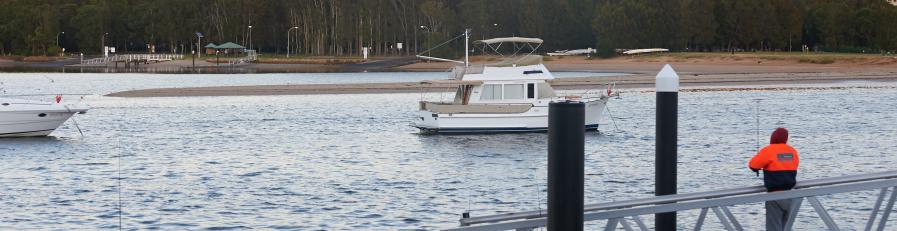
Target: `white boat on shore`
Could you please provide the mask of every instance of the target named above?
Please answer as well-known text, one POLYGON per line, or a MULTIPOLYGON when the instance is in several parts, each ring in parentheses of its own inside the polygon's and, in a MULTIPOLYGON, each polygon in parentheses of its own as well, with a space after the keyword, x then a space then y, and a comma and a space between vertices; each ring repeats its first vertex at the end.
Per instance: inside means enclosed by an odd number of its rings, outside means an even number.
MULTIPOLYGON (((532 132, 547 131, 549 102, 568 100, 579 101, 585 103, 585 130, 597 130, 607 102, 614 94, 610 88, 606 91, 600 90, 591 94, 560 96, 556 94, 549 81, 555 78, 542 63, 542 57, 531 53, 520 57, 511 57, 502 62, 485 65, 471 65, 465 60, 462 65, 453 67, 450 80, 436 81, 442 83, 453 83, 458 85, 453 101, 447 102, 419 101, 418 117, 412 125, 425 133, 481 133, 504 132, 532 132)), ((478 41, 485 44, 509 42, 541 43, 542 39, 526 38, 498 38, 478 41)), ((433 83, 435 81, 425 81, 421 84, 433 83)))
POLYGON ((23 137, 46 136, 53 132, 75 114, 81 114, 85 113, 89 110, 88 106, 80 102, 74 103, 65 103, 61 102, 61 97, 57 97, 55 102, 49 102, 11 98, 0 98, 0 137, 23 137))
POLYGON ((668 52, 669 50, 670 49, 660 48, 650 48, 646 49, 634 49, 623 51, 622 54, 631 55, 644 54, 655 53, 664 52, 668 52))

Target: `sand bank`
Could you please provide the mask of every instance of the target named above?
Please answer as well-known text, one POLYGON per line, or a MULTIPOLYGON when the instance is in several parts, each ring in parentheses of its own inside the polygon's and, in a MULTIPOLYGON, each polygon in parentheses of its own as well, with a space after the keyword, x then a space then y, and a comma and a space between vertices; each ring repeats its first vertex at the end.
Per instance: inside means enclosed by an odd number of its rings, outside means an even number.
MULTIPOLYGON (((135 90, 112 93, 107 96, 120 97, 173 97, 196 96, 232 96, 255 95, 291 95, 314 94, 360 94, 383 93, 402 93, 452 91, 457 85, 441 83, 437 84, 428 84, 412 82, 404 83, 333 84, 279 85, 235 86, 184 88, 170 88, 135 90)), ((822 83, 834 83, 859 80, 866 81, 897 82, 897 72, 857 72, 855 73, 754 73, 732 74, 681 74, 681 86, 686 87, 734 87, 748 85, 768 85, 822 83)), ((568 78, 552 80, 551 84, 559 90, 598 89, 606 88, 608 84, 616 83, 617 88, 641 88, 652 87, 654 83, 654 75, 637 74, 627 76, 568 78)))

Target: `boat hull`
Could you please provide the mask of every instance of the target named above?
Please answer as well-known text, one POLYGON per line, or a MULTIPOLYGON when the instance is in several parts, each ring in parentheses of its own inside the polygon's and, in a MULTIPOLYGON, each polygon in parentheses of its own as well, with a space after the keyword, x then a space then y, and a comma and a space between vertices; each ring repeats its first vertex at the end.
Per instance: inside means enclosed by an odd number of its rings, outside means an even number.
MULTIPOLYGON (((451 134, 474 133, 508 133, 531 132, 545 132, 548 128, 548 107, 547 106, 535 106, 523 113, 467 114, 440 114, 425 110, 420 111, 418 119, 415 123, 414 126, 420 129, 421 133, 428 134, 451 134)), ((606 100, 598 100, 596 101, 586 102, 585 130, 594 130, 598 129, 601 116, 605 106, 606 100)))
POLYGON ((0 112, 0 137, 24 137, 47 136, 68 120, 76 112, 42 112, 33 111, 29 112, 0 112), (44 115, 42 118, 40 115, 44 115))
POLYGON ((59 103, 59 97, 56 103, 8 98, 0 98, 0 137, 23 137, 46 136, 54 131, 76 113, 85 113, 89 110, 87 106, 82 104, 69 104, 59 103))

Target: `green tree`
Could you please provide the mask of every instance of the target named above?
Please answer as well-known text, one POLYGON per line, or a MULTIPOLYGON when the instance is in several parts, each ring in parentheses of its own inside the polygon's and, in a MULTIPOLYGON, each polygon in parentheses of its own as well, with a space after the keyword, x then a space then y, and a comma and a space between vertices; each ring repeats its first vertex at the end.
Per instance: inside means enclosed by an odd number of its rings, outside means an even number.
POLYGON ((75 34, 80 52, 92 54, 102 53, 102 47, 103 37, 108 30, 104 27, 105 17, 104 18, 105 13, 99 5, 93 4, 88 4, 80 7, 77 11, 77 13, 73 19, 73 26, 79 29, 75 34))

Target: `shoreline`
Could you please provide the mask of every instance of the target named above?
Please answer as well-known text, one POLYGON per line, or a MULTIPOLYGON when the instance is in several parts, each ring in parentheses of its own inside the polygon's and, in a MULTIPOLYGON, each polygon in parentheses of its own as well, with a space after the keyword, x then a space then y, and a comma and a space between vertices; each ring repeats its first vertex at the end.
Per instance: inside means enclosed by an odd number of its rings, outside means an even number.
MULTIPOLYGON (((649 74, 654 73, 667 63, 673 64, 679 74, 713 74, 838 72, 897 71, 897 56, 885 56, 869 54, 830 53, 762 52, 749 52, 732 54, 724 53, 666 53, 631 56, 622 56, 606 59, 591 59, 581 56, 567 56, 545 57, 543 62, 550 71, 575 71, 649 74)), ((348 63, 328 63, 333 57, 297 57, 285 63, 267 62, 236 65, 218 64, 201 59, 195 60, 195 67, 192 59, 187 59, 145 64, 126 68, 123 64, 87 65, 79 65, 77 59, 71 57, 45 62, 30 62, 9 60, 0 58, 0 72, 73 72, 98 73, 155 73, 196 74, 269 73, 283 73, 300 72, 305 73, 328 72, 414 72, 419 71, 436 72, 449 70, 453 64, 444 62, 430 62, 419 60, 412 56, 389 56, 385 57, 373 57, 367 61, 348 63), (301 62, 291 61, 305 60, 301 62)), ((500 61, 501 57, 487 56, 471 56, 472 64, 486 64, 500 61)), ((267 57, 262 58, 277 60, 277 56, 267 57)))
MULTIPOLYGON (((686 87, 734 88, 751 85, 773 86, 791 84, 833 84, 854 81, 897 82, 897 56, 827 53, 761 53, 739 53, 731 55, 722 53, 669 53, 618 57, 607 59, 590 59, 581 56, 545 57, 543 62, 548 69, 554 72, 565 72, 624 73, 628 75, 620 76, 566 78, 551 80, 551 84, 559 90, 603 89, 614 82, 618 88, 653 88, 655 74, 664 64, 671 64, 680 76, 681 86, 686 87)), ((197 59, 195 69, 191 59, 145 64, 137 68, 111 68, 107 66, 92 66, 70 65, 73 59, 41 63, 24 63, 5 60, 0 63, 0 71, 13 67, 48 67, 65 72, 79 72, 120 73, 127 72, 229 74, 250 73, 306 73, 339 72, 357 73, 368 72, 446 72, 455 64, 443 62, 424 62, 408 56, 377 57, 365 62, 346 64, 255 63, 235 66, 217 66, 213 63, 197 59)), ((269 95, 344 94, 407 93, 453 91, 456 85, 446 83, 424 84, 416 82, 399 82, 395 83, 322 84, 284 85, 224 86, 180 88, 143 89, 110 93, 111 97, 171 97, 269 95)), ((470 58, 473 65, 495 63, 500 57, 475 56, 470 58)))
POLYGON ((131 73, 183 74, 244 74, 267 73, 316 73, 339 72, 400 71, 397 67, 414 63, 417 58, 404 56, 395 57, 376 57, 363 62, 349 62, 345 63, 333 62, 326 62, 334 58, 310 59, 302 62, 282 63, 266 61, 255 63, 232 65, 228 63, 220 63, 210 62, 205 59, 185 59, 135 65, 126 67, 124 63, 113 64, 85 65, 79 64, 79 59, 69 58, 46 62, 29 62, 0 59, 0 73, 131 73), (315 64, 314 60, 320 61, 315 64))

